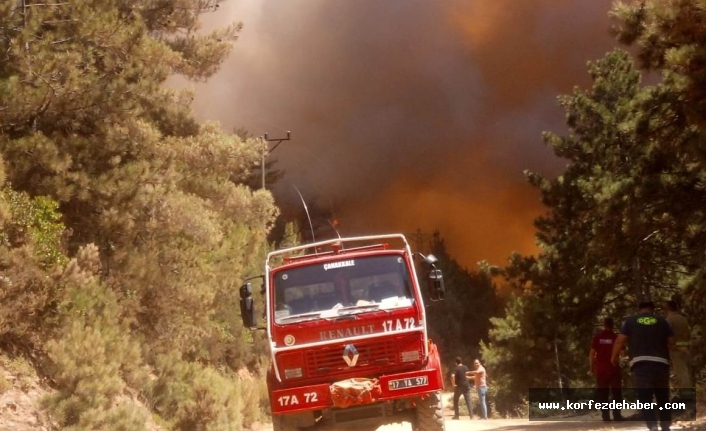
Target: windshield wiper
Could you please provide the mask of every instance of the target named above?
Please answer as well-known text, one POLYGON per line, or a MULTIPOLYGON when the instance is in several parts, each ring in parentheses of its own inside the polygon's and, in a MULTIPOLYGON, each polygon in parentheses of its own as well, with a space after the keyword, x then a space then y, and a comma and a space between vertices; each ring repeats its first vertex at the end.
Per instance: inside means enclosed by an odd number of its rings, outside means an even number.
MULTIPOLYGON (((353 305, 329 309, 275 318, 277 323, 282 323, 300 319, 303 321, 313 320, 319 318, 327 320, 337 320, 343 318, 349 318, 358 312, 371 311, 380 309, 381 303, 371 303, 367 304, 353 305)), ((389 313, 390 313, 390 310, 386 309, 381 309, 389 313)))
POLYGON ((353 305, 338 308, 335 310, 342 311, 353 310, 369 308, 379 308, 380 304, 381 303, 371 303, 367 304, 353 305))
POLYGON ((280 323, 286 321, 298 319, 301 319, 312 320, 321 316, 321 311, 317 311, 315 312, 310 312, 299 314, 281 317, 274 319, 280 323))
POLYGON ((365 304, 348 306, 337 309, 338 315, 343 316, 357 314, 356 312, 374 311, 381 310, 387 311, 388 313, 391 311, 384 309, 380 308, 381 303, 373 303, 369 304, 365 304))
POLYGON ((345 315, 340 315, 330 316, 328 315, 324 317, 322 317, 323 319, 332 322, 330 321, 349 320, 355 320, 357 317, 353 314, 343 314, 345 315))

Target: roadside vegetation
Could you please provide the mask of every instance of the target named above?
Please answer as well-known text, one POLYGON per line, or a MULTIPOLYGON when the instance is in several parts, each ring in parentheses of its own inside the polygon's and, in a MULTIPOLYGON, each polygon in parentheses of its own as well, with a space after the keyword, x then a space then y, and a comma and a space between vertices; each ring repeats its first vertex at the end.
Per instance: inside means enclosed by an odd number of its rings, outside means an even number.
POLYGON ((509 266, 493 272, 501 274, 514 293, 505 308, 505 317, 493 319, 488 341, 481 349, 490 373, 496 376, 500 390, 494 399, 500 411, 511 412, 532 387, 558 387, 561 378, 563 386, 591 387, 586 360, 591 336, 604 316, 611 316, 618 322, 635 312, 638 297, 650 298, 659 306, 671 298, 679 301, 692 327, 692 364, 700 395, 706 384, 706 345, 703 338, 703 317, 706 313, 706 87, 706 37, 703 24, 706 12, 702 1, 650 0, 638 2, 616 2, 612 10, 616 36, 636 53, 636 59, 624 50, 616 50, 587 66, 594 85, 558 98, 566 113, 567 134, 545 133, 544 140, 568 165, 558 179, 527 172, 530 183, 540 191, 547 213, 535 222, 540 253, 536 256, 511 255, 509 266), (658 78, 654 84, 643 84, 646 71, 658 78))
POLYGON ((265 418, 264 392, 258 379, 239 379, 238 372, 257 375, 262 369, 263 340, 241 328, 236 290, 243 278, 258 273, 268 246, 267 235, 278 212, 269 193, 247 187, 262 144, 222 132, 217 124, 198 124, 190 114, 189 93, 168 89, 163 83, 173 74, 200 81, 215 73, 241 29, 238 24, 206 34, 198 32, 200 14, 216 11, 218 1, 97 1, 71 0, 59 2, 3 2, 0 6, 0 212, 0 348, 11 362, 26 358, 56 390, 42 402, 57 427, 74 430, 116 429, 140 431, 151 414, 169 430, 238 430, 265 418), (143 408, 124 401, 126 393, 141 401, 143 408))

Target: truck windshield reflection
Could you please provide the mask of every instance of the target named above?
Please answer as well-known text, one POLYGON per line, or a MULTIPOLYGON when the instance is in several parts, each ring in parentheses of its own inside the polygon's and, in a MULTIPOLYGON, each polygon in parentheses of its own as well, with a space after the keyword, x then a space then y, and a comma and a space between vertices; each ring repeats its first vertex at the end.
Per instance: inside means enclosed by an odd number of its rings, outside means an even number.
POLYGON ((329 319, 377 310, 412 306, 413 300, 410 283, 410 274, 403 258, 396 255, 386 255, 352 259, 348 257, 315 265, 282 269, 274 274, 271 286, 275 296, 275 323, 292 323, 322 318, 329 319))

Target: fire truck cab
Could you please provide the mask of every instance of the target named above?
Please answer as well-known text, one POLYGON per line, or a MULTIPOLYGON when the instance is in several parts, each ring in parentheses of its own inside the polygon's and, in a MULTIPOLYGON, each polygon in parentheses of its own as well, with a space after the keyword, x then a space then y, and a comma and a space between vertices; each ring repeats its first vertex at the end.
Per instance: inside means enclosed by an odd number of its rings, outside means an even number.
MULTIPOLYGON (((394 422, 410 421, 416 431, 444 431, 441 394, 443 382, 439 353, 427 334, 425 300, 436 301, 443 299, 444 289, 441 271, 435 268, 433 256, 421 256, 426 265, 426 296, 422 292, 410 247, 404 235, 393 234, 329 240, 275 251, 268 254, 263 285, 267 334, 270 347, 271 363, 267 377, 274 431, 292 431, 315 427, 323 428, 355 423, 372 427, 394 422)), ((240 288, 242 316, 245 326, 256 327, 251 283, 247 283, 240 288)))

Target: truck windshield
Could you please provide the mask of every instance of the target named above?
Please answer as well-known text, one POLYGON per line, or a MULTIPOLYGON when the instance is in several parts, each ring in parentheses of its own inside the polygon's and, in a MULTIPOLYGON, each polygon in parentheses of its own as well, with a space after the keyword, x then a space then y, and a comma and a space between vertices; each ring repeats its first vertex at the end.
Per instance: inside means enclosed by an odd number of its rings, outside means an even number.
POLYGON ((274 290, 275 322, 280 323, 299 320, 295 316, 314 318, 335 316, 338 310, 347 315, 381 309, 411 306, 413 299, 411 292, 411 278, 404 259, 399 255, 378 256, 330 261, 278 271, 274 275, 271 286, 274 290))

